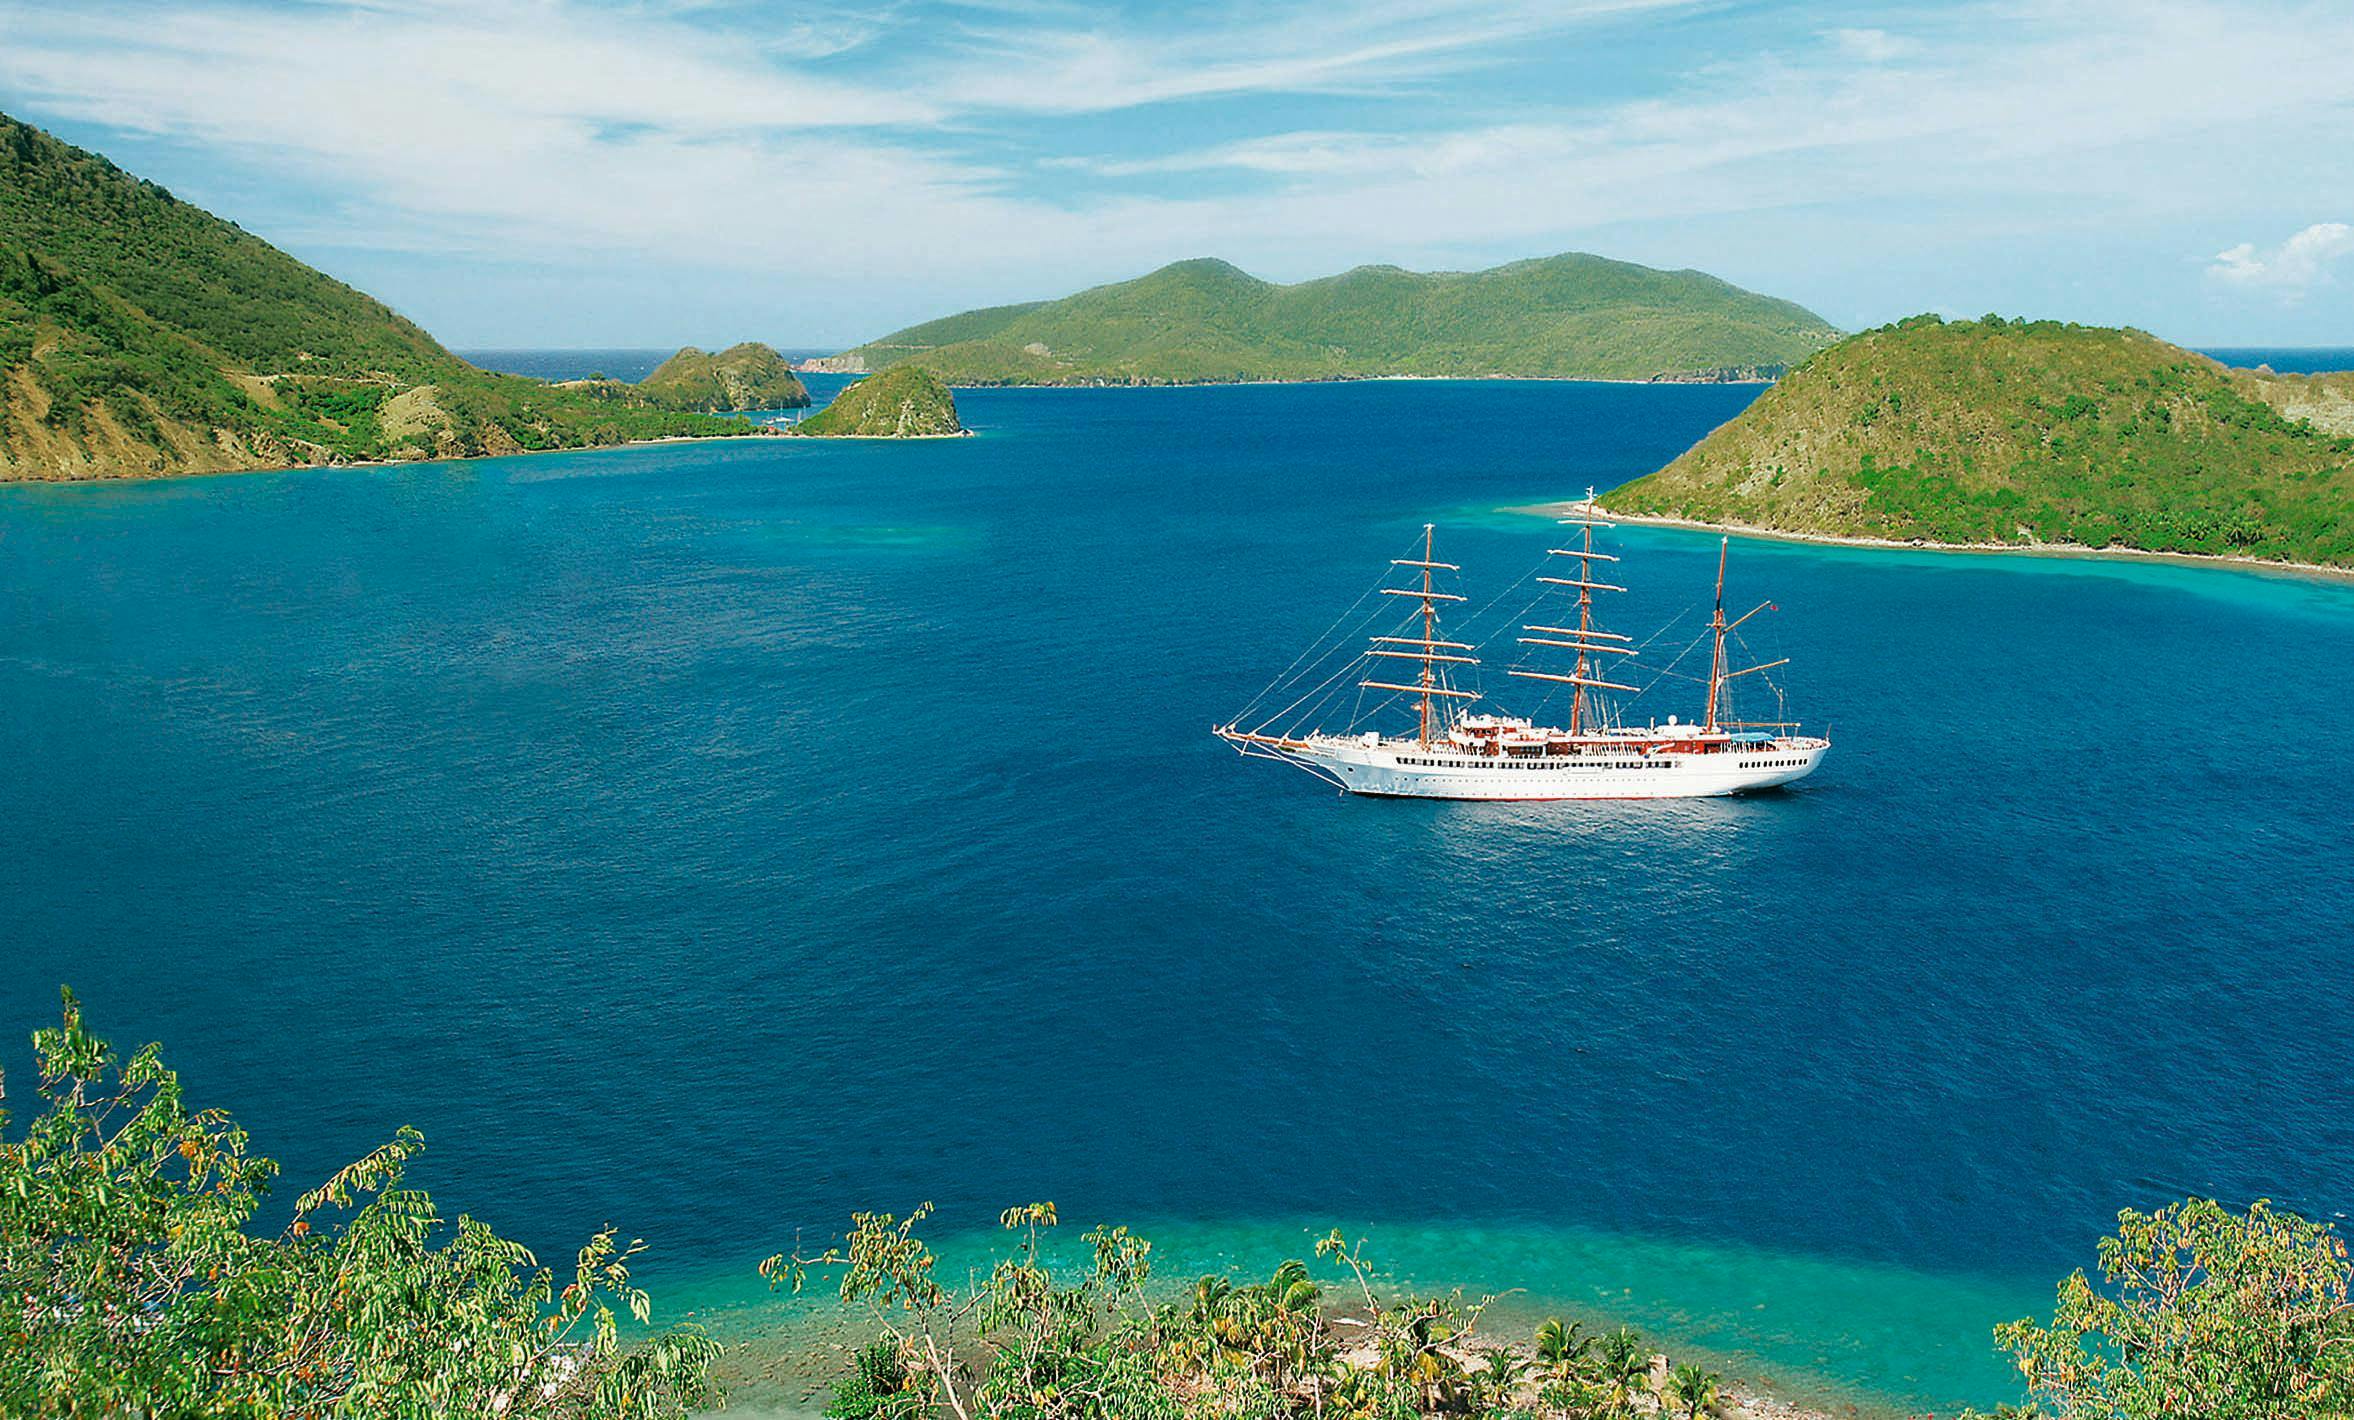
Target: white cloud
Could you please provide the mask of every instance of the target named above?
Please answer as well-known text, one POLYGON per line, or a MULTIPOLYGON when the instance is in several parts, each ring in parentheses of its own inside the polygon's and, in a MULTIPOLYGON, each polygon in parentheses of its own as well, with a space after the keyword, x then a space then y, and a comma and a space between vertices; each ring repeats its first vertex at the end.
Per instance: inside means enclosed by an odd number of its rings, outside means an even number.
POLYGON ((1887 63, 1916 52, 1920 46, 1914 41, 1877 28, 1841 28, 1828 31, 1825 36, 1840 53, 1854 59, 1873 64, 1887 63))
POLYGON ((1090 11, 1035 10, 1018 29, 993 5, 974 19, 930 26, 954 39, 876 72, 808 61, 874 43, 874 30, 698 25, 729 10, 723 0, 643 0, 614 9, 574 0, 396 0, 283 7, 254 0, 171 0, 66 13, 0 0, 0 90, 32 100, 39 111, 206 148, 334 195, 270 234, 315 245, 536 257, 640 256, 750 272, 822 270, 849 282, 914 270, 990 277, 1069 266, 1115 270, 1174 239, 1210 247, 1235 232, 1232 210, 1219 203, 1100 194, 1054 199, 1008 197, 1008 171, 973 152, 972 128, 1004 113, 1071 114, 1211 95, 1400 82, 1458 66, 1479 47, 1605 15, 1692 0, 1357 0, 1285 9, 1238 5, 1215 25, 1195 14, 1161 33, 1108 28, 1090 11))
POLYGON ((975 26, 966 32, 977 53, 937 73, 936 90, 954 101, 981 108, 1055 114, 1098 112, 1175 100, 1250 93, 1361 92, 1447 73, 1501 56, 1500 47, 1611 18, 1696 5, 1699 0, 1329 0, 1324 5, 1237 6, 1220 13, 1176 7, 1175 23, 1154 29, 1117 29, 1100 26, 975 26))
POLYGON ((270 9, 198 1, 136 14, 0 15, 0 82, 56 113, 233 154, 255 168, 349 195, 345 211, 317 211, 306 220, 314 239, 494 252, 599 250, 752 264, 780 255, 782 227, 862 216, 904 221, 982 190, 996 175, 985 165, 952 163, 917 146, 874 135, 939 121, 943 110, 919 96, 814 75, 679 22, 677 5, 600 16, 561 2, 410 0, 366 10, 270 9), (795 160, 834 133, 823 165, 795 160))
MULTIPOLYGON (((833 301, 874 311, 916 284, 970 303, 1046 295, 1185 255, 1220 254, 1287 280, 1370 260, 1463 260, 1593 245, 1596 231, 1648 234, 1629 254, 1741 270, 1683 238, 1694 218, 1776 221, 1826 271, 1975 238, 1993 262, 2049 260, 2053 232, 2093 244, 2137 219, 2154 228, 2268 209, 2290 164, 2310 183, 2354 185, 2354 160, 2326 147, 2290 148, 2278 133, 2342 131, 2354 118, 2354 15, 2340 6, 2176 0, 2005 0, 1909 16, 1904 29, 1798 30, 1789 50, 1757 52, 1667 39, 1600 99, 1565 83, 1537 101, 1526 79, 1495 96, 1465 66, 1568 62, 1589 24, 1684 0, 1272 0, 1125 20, 1052 0, 995 0, 922 15, 876 6, 851 19, 772 22, 726 0, 374 0, 365 6, 190 0, 65 7, 0 0, 0 88, 10 109, 139 132, 230 156, 317 198, 260 230, 313 247, 395 247, 664 273, 702 269, 782 282, 820 273, 833 301), (1136 151, 1154 123, 1124 120, 1115 148, 1090 114, 1168 103, 1164 133, 1220 133, 1197 147, 1136 151), (1244 94, 1344 95, 1342 102, 1244 104, 1244 94)), ((2272 253, 2237 247, 2216 261, 2223 281, 2278 282, 2310 232, 2272 253)))
POLYGON ((1434 133, 1308 131, 1268 135, 1148 159, 1099 162, 1093 170, 1111 178, 1227 169, 1276 179, 1280 190, 1236 202, 1258 227, 1298 220, 1320 230, 1387 230, 1440 241, 1448 229, 1539 240, 1609 223, 1853 202, 1893 211, 1963 201, 1987 211, 1976 222, 2018 224, 2017 206, 2032 203, 2054 227, 2134 212, 2179 210, 2185 188, 2229 196, 2251 164, 2244 136, 2275 122, 2354 118, 2354 73, 2338 57, 2354 50, 2354 15, 2288 17, 2274 27, 2195 3, 2136 5, 2132 24, 2095 24, 2081 7, 2000 11, 2011 23, 1998 31, 1981 11, 1954 15, 1958 36, 1900 71, 1857 59, 1844 45, 1816 55, 1765 55, 1692 74, 1672 92, 1520 122, 1434 133))
MULTIPOLYGON (((604 17, 578 6, 513 0, 424 0, 342 11, 169 1, 137 12, 0 12, 0 72, 12 86, 94 121, 167 133, 187 126, 229 142, 300 138, 315 122, 330 125, 320 142, 349 138, 334 128, 350 112, 375 122, 398 111, 428 122, 454 105, 525 123, 564 121, 706 132, 743 127, 825 128, 933 121, 939 107, 893 89, 857 86, 759 60, 757 45, 732 42, 682 23, 673 11, 604 17)), ((511 135, 495 127, 475 133, 476 142, 497 142, 511 135)), ((778 37, 788 47, 812 40, 799 30, 778 37)))
POLYGON ((1148 159, 1122 160, 1062 159, 1052 164, 1112 178, 1231 170, 1292 179, 1410 174, 1431 177, 1488 167, 1506 161, 1539 161, 1561 157, 1562 128, 1531 124, 1425 135, 1371 134, 1340 131, 1306 131, 1278 134, 1148 159))
POLYGON ((2263 250, 2245 241, 2214 256, 2209 274, 2231 285, 2270 290, 2294 299, 2329 279, 2331 266, 2354 253, 2354 227, 2338 221, 2310 225, 2277 245, 2263 250))

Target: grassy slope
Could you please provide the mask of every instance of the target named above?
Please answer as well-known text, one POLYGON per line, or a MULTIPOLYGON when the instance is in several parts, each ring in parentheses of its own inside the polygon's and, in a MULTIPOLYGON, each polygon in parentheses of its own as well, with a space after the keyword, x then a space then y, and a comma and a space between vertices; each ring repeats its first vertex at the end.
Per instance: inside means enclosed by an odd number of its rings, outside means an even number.
POLYGON ((688 346, 665 361, 636 385, 637 394, 658 408, 711 412, 800 408, 810 404, 808 392, 783 357, 770 346, 747 341, 713 354, 688 346))
POLYGON ((1613 510, 1801 532, 1960 543, 2066 543, 2354 565, 2354 376, 2283 377, 2233 370, 2138 331, 1999 321, 1945 323, 1927 315, 1852 337, 1815 356, 1672 464, 1609 495, 1613 510))
POLYGON ((878 368, 914 360, 958 383, 1172 382, 1414 375, 1637 378, 1784 365, 1802 358, 1835 335, 1822 319, 1790 303, 1755 295, 1698 272, 1667 272, 1573 253, 1470 273, 1413 274, 1394 267, 1368 267, 1292 286, 1271 285, 1216 259, 1180 262, 1135 280, 1096 288, 1056 301, 978 310, 909 328, 851 351, 878 368))
POLYGON ((934 375, 920 366, 903 365, 864 378, 845 388, 826 408, 800 422, 795 432, 812 436, 911 437, 948 435, 962 432, 951 391, 934 375))
POLYGON ((567 447, 673 434, 750 432, 746 424, 656 410, 637 400, 609 401, 471 367, 384 305, 106 161, 0 114, 0 479, 118 476, 567 447))

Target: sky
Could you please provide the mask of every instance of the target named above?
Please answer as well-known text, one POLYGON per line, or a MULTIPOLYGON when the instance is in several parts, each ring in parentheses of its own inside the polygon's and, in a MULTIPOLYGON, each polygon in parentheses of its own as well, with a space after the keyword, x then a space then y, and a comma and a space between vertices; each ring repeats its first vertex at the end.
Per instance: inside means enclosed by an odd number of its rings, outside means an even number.
POLYGON ((1060 295, 1192 256, 1220 256, 1272 281, 1302 280, 1369 263, 1460 270, 1569 250, 1712 273, 1858 329, 1924 310, 2131 324, 2193 346, 2354 344, 2354 3, 2020 0, 1915 5, 1659 0, 1263 0, 1255 4, 951 0, 337 0, 0 0, 0 108, 142 174, 393 305, 457 348, 718 345, 755 338, 789 349, 837 349, 960 308, 1060 295))

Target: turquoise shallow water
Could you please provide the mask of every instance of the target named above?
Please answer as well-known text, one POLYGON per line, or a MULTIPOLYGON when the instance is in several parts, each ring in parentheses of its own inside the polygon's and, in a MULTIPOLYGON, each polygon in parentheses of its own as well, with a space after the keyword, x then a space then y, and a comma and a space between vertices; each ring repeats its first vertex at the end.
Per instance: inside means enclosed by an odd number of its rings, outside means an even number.
MULTIPOLYGON (((950 1233, 1033 1197, 1263 1266, 1324 1219, 1356 1227, 1407 1275, 1627 1315, 1764 1372, 1938 1407, 2010 1394, 1985 1328, 2043 1299, 2119 1208, 2199 1191, 2339 1215, 2354 1171, 2342 790, 2354 752, 2332 729, 2354 684, 2354 588, 2197 568, 1735 544, 1735 598, 1780 603, 1755 642, 1839 748, 1800 792, 1736 803, 1486 806, 1345 801, 1276 766, 1239 762, 1205 733, 1258 689, 1430 518, 1478 605, 1537 562, 1550 529, 1507 509, 1645 472, 1742 406, 1750 390, 1490 383, 967 393, 976 439, 905 447, 773 441, 111 487, 0 490, 0 816, 13 838, 0 864, 0 1065, 71 980, 115 1035, 166 1040, 200 1101, 230 1105, 300 1182, 411 1122, 433 1141, 423 1181, 553 1256, 607 1218, 656 1242, 652 1271, 683 1299, 730 1297, 759 1256, 868 1208, 937 1200, 950 1233)), ((1713 538, 1627 529, 1623 625, 1641 631, 1691 609, 1713 569, 1713 538)))
MULTIPOLYGON (((1524 1341, 1544 1316, 1574 1318, 1597 1330, 1622 1323, 1764 1391, 1834 1411, 1894 1416, 1952 1403, 1954 1396, 2000 1388, 1979 1322, 2049 1306, 2049 1288, 1711 1242, 1675 1241, 1557 1224, 1389 1221, 1350 1228, 1388 1285, 1432 1296, 1460 1289, 1466 1302, 1488 1301, 1478 1331, 1485 1338, 1524 1341)), ((863 1312, 841 1307, 821 1279, 801 1297, 775 1293, 742 1269, 670 1279, 661 1294, 674 1316, 690 1316, 736 1348, 727 1372, 739 1406, 813 1414, 852 1348, 870 1338, 863 1312)), ((1152 1245, 1156 1285, 1174 1294, 1205 1272, 1257 1277, 1285 1256, 1306 1259, 1334 1305, 1346 1311, 1357 1285, 1344 1269, 1313 1259, 1313 1243, 1342 1219, 1139 1221, 1152 1245)), ((992 1236, 958 1232, 939 1239, 942 1279, 961 1285, 986 1268, 992 1236)), ((1083 1250, 1066 1237, 1057 1260, 1084 1271, 1083 1250)))

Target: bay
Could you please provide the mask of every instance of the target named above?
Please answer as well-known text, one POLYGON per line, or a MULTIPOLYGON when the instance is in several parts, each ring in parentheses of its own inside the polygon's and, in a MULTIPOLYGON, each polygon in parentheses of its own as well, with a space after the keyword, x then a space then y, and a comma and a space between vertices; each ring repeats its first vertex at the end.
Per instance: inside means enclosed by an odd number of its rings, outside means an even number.
MULTIPOLYGON (((106 1034, 164 1041, 197 1102, 230 1107, 302 1187, 407 1122, 431 1141, 419 1181, 555 1259, 606 1220, 651 1240, 657 1294, 757 1330, 756 1259, 866 1209, 935 1200, 951 1234, 1029 1198, 1167 1236, 1172 1258, 1261 1267, 1339 1224, 1406 1276, 1620 1316, 1802 1390, 1941 1409, 2012 1396, 1986 1328, 2047 1301, 2121 1208, 2199 1192, 2342 1217, 2354 1175, 2346 958, 2354 889, 2339 800, 2354 748, 2330 730, 2354 684, 2354 587, 2318 579, 2167 565, 1734 543, 1733 598, 1778 603, 1753 642, 1838 748, 1797 792, 1734 802, 1511 806, 1345 801, 1303 775, 1237 759, 1209 737, 1432 521, 1477 608, 1540 561, 1551 528, 1518 508, 1648 472, 1754 397, 1750 388, 1396 381, 1345 385, 960 393, 974 439, 906 445, 758 440, 402 467, 0 492, 0 823, 0 1066, 28 1079, 25 1038, 70 981, 106 1034)), ((1630 631, 1698 614, 1718 543, 1697 532, 1620 529, 1630 631)))

